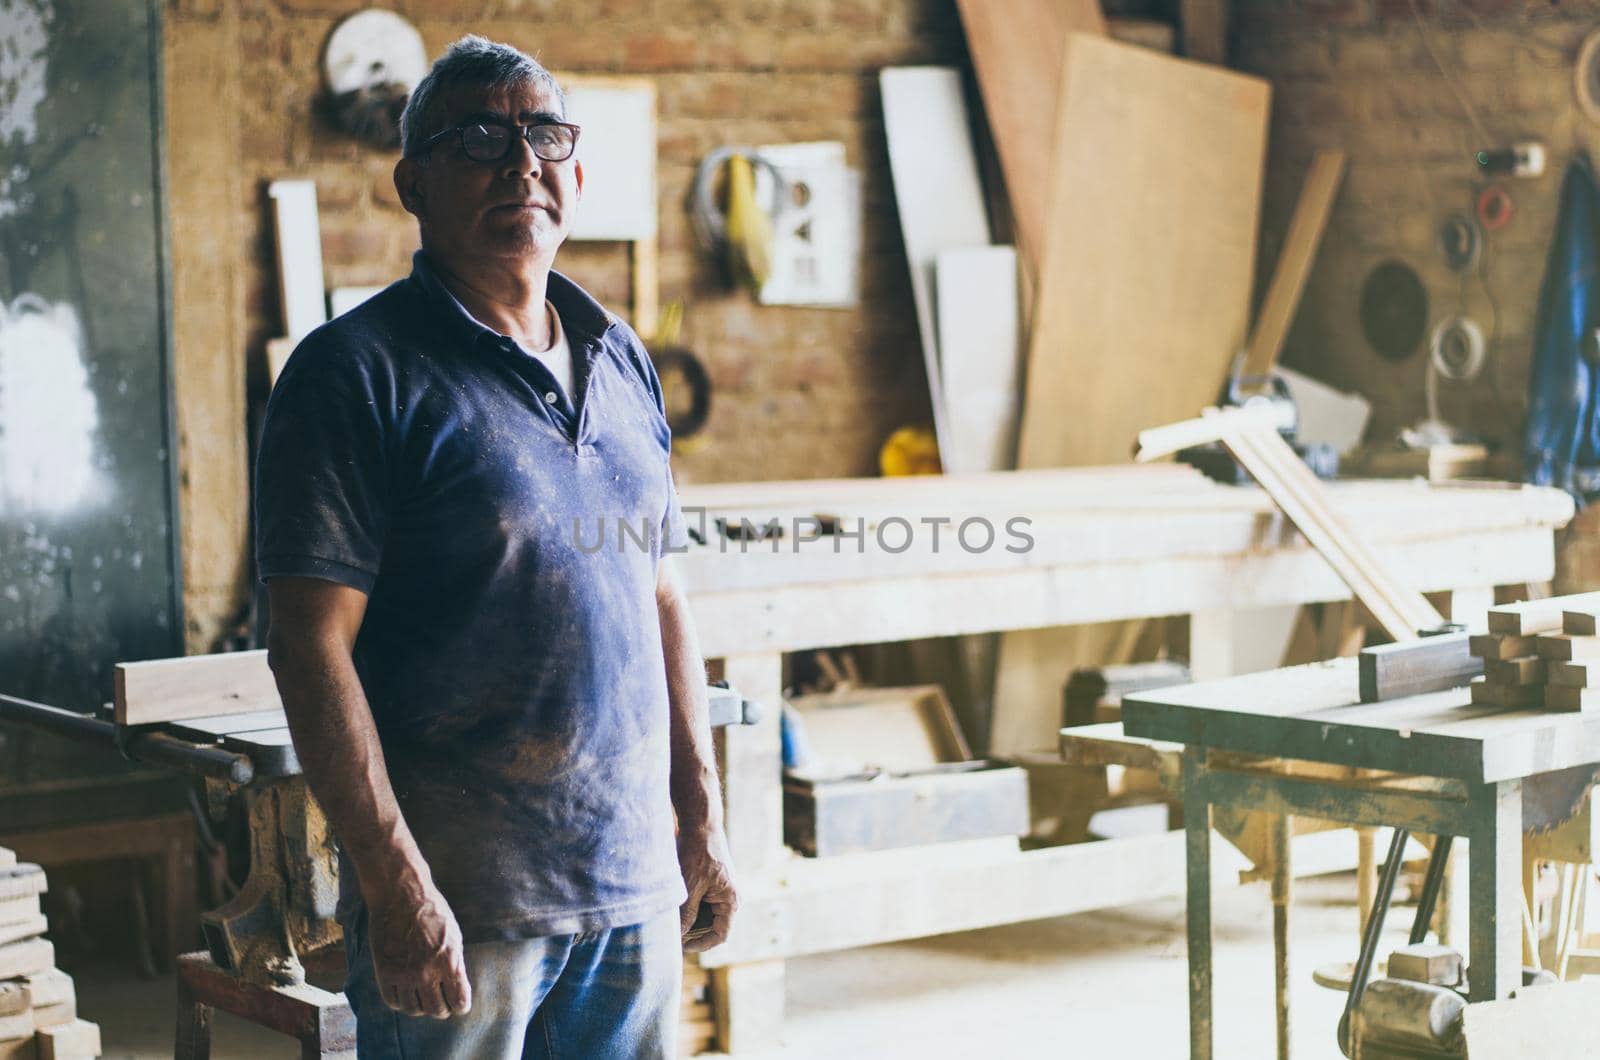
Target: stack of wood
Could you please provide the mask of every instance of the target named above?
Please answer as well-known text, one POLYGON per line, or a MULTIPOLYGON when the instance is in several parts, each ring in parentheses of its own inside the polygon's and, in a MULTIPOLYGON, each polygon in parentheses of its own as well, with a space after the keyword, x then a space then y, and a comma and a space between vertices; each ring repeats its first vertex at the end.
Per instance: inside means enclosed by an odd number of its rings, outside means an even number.
POLYGON ((47 925, 39 899, 46 889, 46 877, 39 865, 19 864, 13 851, 0 846, 0 1060, 89 1060, 101 1054, 100 1030, 96 1024, 77 1018, 73 980, 54 966, 54 947, 44 936, 47 925))
POLYGON ((693 955, 685 955, 682 988, 682 1013, 680 1025, 679 1051, 683 1056, 691 1057, 714 1051, 716 1037, 710 995, 710 976, 693 955))
POLYGON ((1476 704, 1557 712, 1600 710, 1600 592, 1543 599, 1492 609, 1488 617, 1489 633, 1471 637, 1471 653, 1484 660, 1484 676, 1472 684, 1472 701, 1476 704))

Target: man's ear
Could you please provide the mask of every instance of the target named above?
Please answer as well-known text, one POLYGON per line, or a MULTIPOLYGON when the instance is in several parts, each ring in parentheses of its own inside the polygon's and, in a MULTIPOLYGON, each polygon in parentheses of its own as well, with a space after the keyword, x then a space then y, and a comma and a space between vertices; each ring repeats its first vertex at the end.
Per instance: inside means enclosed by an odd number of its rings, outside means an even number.
POLYGON ((580 160, 575 163, 575 173, 578 193, 581 198, 584 177, 583 166, 580 160))
POLYGON ((414 159, 402 157, 396 163, 393 173, 393 181, 401 203, 406 210, 418 218, 422 219, 425 206, 425 198, 423 188, 423 167, 414 159))

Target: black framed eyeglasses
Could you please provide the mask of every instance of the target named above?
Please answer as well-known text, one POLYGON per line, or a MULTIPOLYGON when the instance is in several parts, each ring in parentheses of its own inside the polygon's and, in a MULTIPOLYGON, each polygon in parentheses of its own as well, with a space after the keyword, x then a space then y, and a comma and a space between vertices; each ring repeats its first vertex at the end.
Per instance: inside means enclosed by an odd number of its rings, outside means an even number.
POLYGON ((451 136, 459 136, 463 154, 473 162, 490 163, 502 161, 511 153, 517 137, 525 138, 538 159, 549 162, 565 161, 573 155, 580 130, 577 124, 548 121, 519 125, 487 121, 478 121, 442 131, 424 142, 413 157, 419 157, 429 152, 440 142, 451 136))

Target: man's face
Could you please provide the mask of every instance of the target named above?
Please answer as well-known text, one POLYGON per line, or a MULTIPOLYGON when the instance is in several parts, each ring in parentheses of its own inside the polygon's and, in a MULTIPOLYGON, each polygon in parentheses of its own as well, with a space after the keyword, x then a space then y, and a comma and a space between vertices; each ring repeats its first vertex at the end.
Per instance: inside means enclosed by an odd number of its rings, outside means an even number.
MULTIPOLYGON (((396 184, 405 207, 419 219, 425 247, 447 261, 476 258, 510 259, 516 265, 538 264, 548 267, 569 231, 582 186, 582 170, 575 157, 557 163, 539 159, 524 138, 514 137, 511 152, 499 162, 475 162, 463 154, 459 135, 446 136, 421 160, 402 159, 395 169, 396 184)), ((549 84, 537 79, 515 87, 498 89, 458 84, 447 94, 445 130, 484 119, 526 125, 538 122, 564 120, 561 101, 549 84)))

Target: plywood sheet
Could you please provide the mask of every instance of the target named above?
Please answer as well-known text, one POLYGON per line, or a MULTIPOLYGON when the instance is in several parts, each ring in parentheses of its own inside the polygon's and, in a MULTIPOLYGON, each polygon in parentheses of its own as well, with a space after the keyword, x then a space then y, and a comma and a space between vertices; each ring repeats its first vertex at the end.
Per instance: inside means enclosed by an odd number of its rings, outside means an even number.
POLYGON ((1019 247, 1026 263, 1037 269, 1046 223, 1049 178, 1067 35, 1074 32, 1105 35, 1107 28, 1097 0, 958 0, 958 5, 1009 196, 1019 247))
POLYGON ((1017 257, 1013 247, 994 246, 941 252, 937 257, 935 269, 937 324, 940 362, 945 394, 949 446, 941 446, 941 457, 947 474, 1006 470, 1015 466, 1015 447, 1021 395, 1021 363, 1017 257))
POLYGON ((1137 430, 1191 417, 1213 402, 1247 330, 1270 90, 1266 82, 1085 35, 1073 35, 1069 44, 1050 194, 1049 230, 1030 351, 1019 466, 1036 467, 1118 462, 1128 459, 1137 430))
MULTIPOLYGON (((1067 48, 1050 190, 1049 225, 1028 356, 1018 467, 1030 468, 1127 461, 1139 429, 1190 417, 1214 400, 1247 330, 1270 88, 1262 81, 1083 34, 1073 34, 1067 48)), ((1126 648, 1138 636, 1110 627, 1008 634, 1002 641, 990 749, 1004 751, 1049 745, 1063 681, 1075 666, 1127 661, 1126 648)))
POLYGON ((948 250, 988 246, 991 239, 961 78, 958 70, 938 67, 885 68, 879 76, 890 165, 922 343, 935 429, 942 453, 948 449, 949 438, 937 340, 933 274, 938 253, 948 250))

